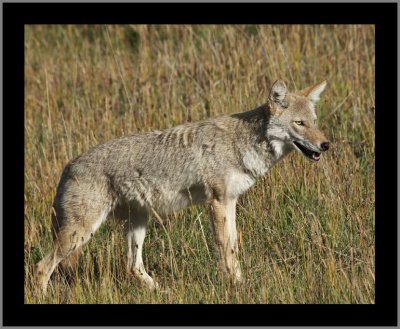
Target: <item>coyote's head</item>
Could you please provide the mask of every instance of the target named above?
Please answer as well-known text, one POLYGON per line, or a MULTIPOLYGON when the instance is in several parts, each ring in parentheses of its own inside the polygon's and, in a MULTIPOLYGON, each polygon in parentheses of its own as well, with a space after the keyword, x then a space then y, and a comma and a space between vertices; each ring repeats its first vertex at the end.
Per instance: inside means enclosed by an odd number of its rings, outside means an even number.
POLYGON ((315 113, 315 105, 326 86, 326 81, 300 91, 295 93, 288 93, 286 85, 282 80, 278 80, 273 85, 270 92, 268 101, 270 113, 270 117, 267 134, 275 153, 279 156, 286 153, 294 148, 312 161, 319 161, 321 152, 329 150, 329 143, 323 133, 317 127, 317 117, 315 113))

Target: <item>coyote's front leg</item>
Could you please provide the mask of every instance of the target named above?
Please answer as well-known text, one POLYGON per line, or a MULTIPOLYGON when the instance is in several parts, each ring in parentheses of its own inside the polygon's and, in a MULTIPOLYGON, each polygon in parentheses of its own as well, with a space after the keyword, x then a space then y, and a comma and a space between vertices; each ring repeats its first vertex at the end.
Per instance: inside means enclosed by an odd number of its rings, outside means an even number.
POLYGON ((228 274, 237 282, 241 281, 241 272, 239 263, 237 258, 238 250, 236 223, 236 199, 226 199, 222 200, 214 199, 210 202, 211 214, 211 221, 213 229, 217 252, 219 257, 219 264, 222 271, 228 274))

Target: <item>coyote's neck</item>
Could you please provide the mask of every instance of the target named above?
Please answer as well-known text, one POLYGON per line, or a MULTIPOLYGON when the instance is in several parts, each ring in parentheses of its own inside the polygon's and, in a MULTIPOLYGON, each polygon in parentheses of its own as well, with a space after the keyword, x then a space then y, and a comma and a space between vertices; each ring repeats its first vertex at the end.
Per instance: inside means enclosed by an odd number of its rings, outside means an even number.
POLYGON ((275 164, 291 151, 292 148, 280 140, 270 137, 269 131, 275 129, 273 123, 271 123, 269 110, 267 105, 263 105, 253 110, 233 115, 241 121, 241 129, 237 132, 243 135, 241 139, 243 142, 240 148, 240 152, 242 156, 242 161, 246 171, 249 171, 254 177, 258 177, 262 176, 275 164))

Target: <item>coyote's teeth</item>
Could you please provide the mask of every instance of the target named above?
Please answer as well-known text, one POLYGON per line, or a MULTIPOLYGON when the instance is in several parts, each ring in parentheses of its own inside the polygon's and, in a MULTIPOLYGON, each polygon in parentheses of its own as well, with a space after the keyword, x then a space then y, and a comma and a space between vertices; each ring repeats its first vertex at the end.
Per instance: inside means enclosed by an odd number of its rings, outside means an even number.
POLYGON ((319 160, 320 158, 320 153, 316 152, 313 152, 312 156, 314 160, 319 160))

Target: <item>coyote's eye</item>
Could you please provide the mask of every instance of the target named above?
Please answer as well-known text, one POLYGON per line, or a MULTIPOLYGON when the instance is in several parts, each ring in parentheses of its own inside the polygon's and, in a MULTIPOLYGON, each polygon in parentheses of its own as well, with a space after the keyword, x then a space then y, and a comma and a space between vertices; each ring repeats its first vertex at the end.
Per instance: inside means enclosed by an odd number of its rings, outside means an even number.
POLYGON ((294 121, 297 125, 302 126, 304 125, 304 122, 302 121, 294 121))

